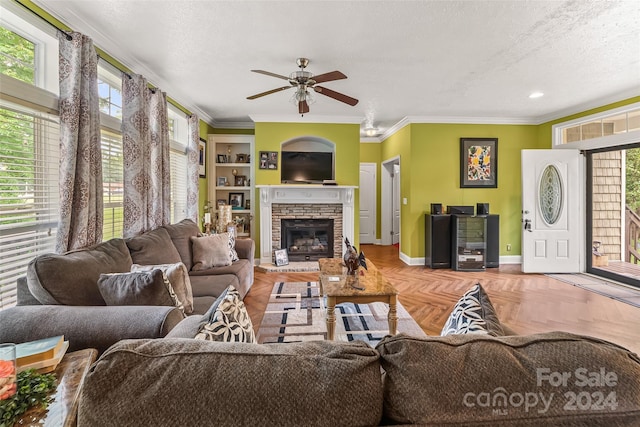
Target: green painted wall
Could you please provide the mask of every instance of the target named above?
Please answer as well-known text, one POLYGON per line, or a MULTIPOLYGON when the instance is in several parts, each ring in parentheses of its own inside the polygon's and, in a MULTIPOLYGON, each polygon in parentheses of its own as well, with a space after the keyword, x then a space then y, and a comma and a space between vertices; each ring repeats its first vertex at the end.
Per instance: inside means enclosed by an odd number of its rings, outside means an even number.
POLYGON ((403 243, 403 252, 413 258, 424 256, 424 214, 430 212, 430 203, 441 203, 445 206, 452 205, 475 205, 480 202, 490 203, 490 213, 500 214, 500 255, 519 255, 521 246, 521 164, 520 153, 522 149, 549 148, 539 143, 537 126, 529 125, 509 125, 411 124, 411 166, 410 175, 412 184, 409 196, 409 215, 403 217, 402 227, 408 227, 411 231, 409 248, 403 243), (498 188, 460 188, 460 137, 477 137, 498 138, 498 188), (506 244, 512 244, 512 250, 507 253, 506 244))
MULTIPOLYGON (((359 185, 360 139, 359 133, 361 127, 357 124, 292 123, 255 123, 255 150, 252 155, 254 159, 258 158, 260 151, 281 151, 281 143, 298 137, 310 136, 324 138, 336 144, 335 165, 335 179, 339 185, 359 185)), ((280 184, 280 170, 262 170, 255 168, 255 185, 275 185, 280 184)), ((259 209, 256 205, 254 224, 254 234, 256 241, 256 247, 260 248, 259 235, 259 209)), ((359 245, 359 215, 355 217, 355 245, 359 245)), ((359 212, 358 193, 356 190, 355 205, 355 212, 359 212)), ((252 200, 259 200, 257 189, 252 200)))

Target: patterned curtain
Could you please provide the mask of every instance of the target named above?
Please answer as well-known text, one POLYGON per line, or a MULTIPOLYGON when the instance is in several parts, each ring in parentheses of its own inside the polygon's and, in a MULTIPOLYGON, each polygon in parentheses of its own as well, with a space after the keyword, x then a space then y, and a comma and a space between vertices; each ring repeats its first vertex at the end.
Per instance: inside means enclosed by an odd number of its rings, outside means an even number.
POLYGON ((56 251, 59 253, 92 245, 102 240, 103 216, 103 191, 99 104, 97 78, 97 55, 91 39, 79 33, 59 33, 59 73, 60 93, 59 100, 60 134, 60 220, 56 240, 56 251))
POLYGON ((122 122, 124 177, 124 238, 131 237, 156 228, 170 223, 170 166, 169 161, 170 143, 169 139, 166 94, 156 89, 150 89, 145 78, 139 75, 123 76, 123 118, 122 122))
POLYGON ((199 163, 198 159, 199 149, 199 118, 195 115, 188 116, 189 139, 187 149, 187 207, 186 218, 191 219, 198 224, 199 185, 199 173, 198 169, 199 163))

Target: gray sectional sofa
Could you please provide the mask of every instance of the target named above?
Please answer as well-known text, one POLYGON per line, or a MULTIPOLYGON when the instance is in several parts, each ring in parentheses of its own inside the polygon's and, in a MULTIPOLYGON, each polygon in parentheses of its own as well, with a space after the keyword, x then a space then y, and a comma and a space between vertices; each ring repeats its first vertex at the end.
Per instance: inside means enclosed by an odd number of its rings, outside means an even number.
POLYGON ((132 264, 153 265, 183 262, 189 272, 193 298, 193 314, 203 314, 230 284, 237 288, 243 298, 252 286, 255 245, 251 239, 236 240, 235 248, 240 260, 228 266, 192 272, 192 258, 191 237, 200 235, 198 227, 193 221, 184 220, 179 223, 161 227, 130 239, 112 239, 89 248, 69 252, 61 255, 51 254, 39 256, 30 263, 26 277, 18 280, 18 306, 0 311, 0 342, 24 342, 54 335, 64 335, 69 342, 69 351, 85 348, 95 348, 102 352, 119 340, 131 338, 162 338, 184 318, 184 313, 172 306, 107 306, 99 291, 97 283, 101 273, 117 273, 130 271, 132 264))
POLYGON ((362 342, 349 343, 326 341, 274 344, 229 343, 194 340, 190 328, 183 328, 186 338, 180 338, 177 327, 167 338, 150 340, 125 340, 108 349, 93 366, 85 379, 79 404, 78 423, 79 427, 124 426, 276 426, 430 425, 435 426, 607 426, 630 427, 640 425, 640 360, 638 356, 617 345, 593 338, 558 332, 525 336, 492 336, 485 334, 471 334, 416 338, 401 334, 383 339, 374 349, 362 342))

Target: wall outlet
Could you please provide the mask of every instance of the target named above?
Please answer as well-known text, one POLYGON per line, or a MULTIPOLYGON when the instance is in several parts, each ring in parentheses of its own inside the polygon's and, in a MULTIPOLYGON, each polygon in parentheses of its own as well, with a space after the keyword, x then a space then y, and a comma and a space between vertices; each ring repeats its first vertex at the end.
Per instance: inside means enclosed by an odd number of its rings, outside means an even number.
POLYGON ((510 243, 506 245, 506 249, 507 251, 511 251, 512 250, 512 246, 510 243))
POLYGON ((403 198, 403 204, 406 205, 407 205, 408 201, 407 198, 403 198))

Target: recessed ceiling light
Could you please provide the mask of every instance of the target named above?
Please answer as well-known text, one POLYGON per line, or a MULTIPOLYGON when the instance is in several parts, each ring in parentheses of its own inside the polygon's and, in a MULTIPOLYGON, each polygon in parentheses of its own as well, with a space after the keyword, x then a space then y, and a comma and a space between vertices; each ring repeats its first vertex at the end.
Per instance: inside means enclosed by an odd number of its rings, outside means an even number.
POLYGON ((534 92, 529 95, 529 98, 534 99, 539 98, 545 95, 544 94, 544 93, 537 91, 538 92, 534 92))

